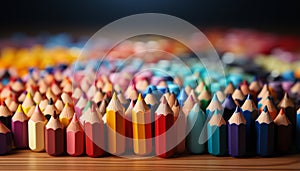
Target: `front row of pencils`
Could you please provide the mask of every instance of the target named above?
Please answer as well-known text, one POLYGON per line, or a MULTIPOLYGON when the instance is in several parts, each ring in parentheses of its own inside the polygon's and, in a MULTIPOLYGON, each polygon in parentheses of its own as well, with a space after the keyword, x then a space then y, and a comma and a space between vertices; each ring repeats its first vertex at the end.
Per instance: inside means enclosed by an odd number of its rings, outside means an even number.
MULTIPOLYGON (((271 156, 277 153, 284 154, 290 152, 294 139, 293 128, 291 123, 282 108, 273 120, 267 106, 264 106, 260 114, 254 107, 254 103, 249 94, 242 107, 236 106, 235 111, 230 114, 226 113, 229 119, 225 120, 222 115, 224 110, 216 95, 214 95, 205 112, 201 109, 200 103, 190 94, 182 104, 182 110, 180 104, 176 98, 172 100, 163 95, 160 104, 155 106, 155 101, 149 97, 143 98, 141 93, 136 101, 132 101, 126 112, 115 93, 106 108, 106 112, 103 117, 94 103, 89 105, 87 109, 83 109, 82 115, 73 114, 65 118, 60 117, 54 109, 48 121, 37 104, 33 113, 30 118, 25 114, 21 104, 11 119, 10 125, 1 119, 0 126, 0 154, 5 154, 11 151, 12 147, 21 148, 25 148, 29 147, 32 151, 40 152, 45 150, 50 155, 56 156, 61 155, 68 154, 72 156, 79 156, 85 153, 91 157, 106 156, 107 152, 116 155, 121 155, 127 152, 131 152, 137 155, 147 156, 154 153, 158 156, 165 158, 188 151, 195 154, 205 153, 206 149, 206 137, 207 139, 208 153, 218 156, 229 155, 239 157, 256 154, 262 156, 271 156), (144 102, 150 100, 153 104, 144 102), (11 126, 11 131, 7 127, 7 125, 11 126), (151 141, 154 136, 154 142, 151 141), (208 123, 204 122, 208 119, 208 123), (186 131, 188 132, 187 138, 186 131)), ((300 124, 296 124, 296 144, 300 151, 300 124)), ((300 111, 298 110, 295 122, 300 123, 300 111)), ((2 106, 1 113, 8 109, 2 106)))

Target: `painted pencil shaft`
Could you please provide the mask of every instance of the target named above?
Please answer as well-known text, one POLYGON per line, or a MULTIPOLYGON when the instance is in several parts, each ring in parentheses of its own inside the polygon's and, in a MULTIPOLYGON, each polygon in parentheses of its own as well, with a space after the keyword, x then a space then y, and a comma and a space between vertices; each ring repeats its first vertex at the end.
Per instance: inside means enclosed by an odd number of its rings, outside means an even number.
POLYGON ((84 128, 86 134, 85 135, 86 153, 88 156, 93 157, 97 157, 102 156, 106 153, 105 152, 102 148, 106 147, 105 146, 104 137, 104 125, 100 123, 92 123, 94 124, 89 123, 85 123, 84 128))
POLYGON ((0 155, 2 155, 10 152, 11 150, 11 144, 12 138, 11 133, 0 133, 0 155))
POLYGON ((297 148, 300 152, 300 107, 297 112, 296 123, 296 140, 297 148))
POLYGON ((142 113, 138 112, 138 113, 133 112, 132 118, 133 120, 133 145, 134 153, 138 155, 149 155, 152 151, 152 135, 150 119, 150 114, 148 113, 142 113))
POLYGON ((28 125, 28 130, 29 148, 33 151, 40 152, 45 150, 45 128, 46 122, 38 121, 40 122, 35 122, 31 120, 29 120, 28 125))
POLYGON ((16 121, 12 122, 12 132, 14 136, 13 135, 14 143, 15 147, 18 148, 27 148, 28 146, 28 122, 27 120, 23 122, 19 121, 16 121))
POLYGON ((243 110, 243 115, 246 120, 246 136, 247 152, 250 153, 251 153, 255 151, 255 131, 254 127, 255 123, 255 116, 257 116, 257 111, 253 111, 251 112, 247 110, 245 110, 244 112, 243 110))
POLYGON ((139 96, 135 105, 132 111, 132 116, 133 136, 133 149, 135 154, 140 155, 148 155, 152 153, 152 135, 151 116, 150 109, 146 104, 144 100, 141 95, 140 93, 139 96))
POLYGON ((72 156, 79 156, 83 154, 84 152, 84 132, 78 131, 79 132, 68 131, 67 134, 67 153, 72 156))
POLYGON ((1 122, 0 123, 0 155, 6 154, 10 152, 12 147, 12 135, 9 129, 1 122))
POLYGON ((203 142, 199 142, 200 138, 201 137, 203 138, 203 135, 201 136, 203 128, 204 126, 205 120, 206 118, 204 113, 201 109, 198 103, 196 103, 190 113, 188 114, 187 119, 187 131, 190 131, 187 137, 187 146, 190 152, 197 154, 203 153, 205 150, 205 145, 203 142))
POLYGON ((289 152, 291 148, 292 144, 293 132, 292 125, 286 125, 288 126, 282 125, 278 125, 276 128, 276 134, 277 132, 276 139, 276 150, 278 153, 285 154, 289 152))
POLYGON ((256 133, 256 151, 258 155, 263 156, 269 156, 274 154, 274 142, 275 138, 274 127, 274 123, 267 124, 265 123, 261 123, 261 124, 256 121, 255 123, 256 133))
POLYGON ((229 154, 234 157, 240 157, 246 155, 246 126, 243 124, 238 125, 234 124, 229 124, 228 127, 228 144, 229 154))
POLYGON ((50 129, 47 129, 45 135, 45 149, 48 154, 54 156, 58 156, 64 154, 65 150, 64 148, 65 146, 64 140, 65 138, 65 133, 63 128, 59 128, 55 130, 54 131, 51 127, 50 129))
POLYGON ((207 126, 208 142, 208 152, 213 155, 219 156, 221 155, 225 155, 227 152, 227 129, 226 125, 222 125, 219 127, 215 125, 211 126, 209 123, 207 126))
POLYGON ((186 140, 185 142, 186 132, 186 117, 181 111, 178 116, 174 118, 174 123, 175 123, 177 139, 177 143, 179 143, 176 147, 176 153, 180 154, 185 152, 186 146, 185 147, 186 140))
POLYGON ((171 157, 174 153, 174 146, 172 146, 173 142, 176 141, 175 133, 175 130, 173 129, 174 131, 166 131, 168 130, 173 126, 174 122, 174 115, 172 114, 169 114, 165 115, 156 115, 155 122, 155 137, 156 155, 163 158, 171 157))
POLYGON ((125 120, 123 116, 123 115, 120 114, 119 111, 114 111, 110 110, 106 112, 107 124, 107 140, 108 140, 107 144, 108 148, 108 152, 115 155, 119 155, 124 153, 125 151, 125 120))
POLYGON ((83 154, 84 152, 84 133, 83 129, 80 124, 78 120, 76 115, 73 115, 73 118, 66 130, 66 135, 67 153, 72 156, 79 156, 83 154))

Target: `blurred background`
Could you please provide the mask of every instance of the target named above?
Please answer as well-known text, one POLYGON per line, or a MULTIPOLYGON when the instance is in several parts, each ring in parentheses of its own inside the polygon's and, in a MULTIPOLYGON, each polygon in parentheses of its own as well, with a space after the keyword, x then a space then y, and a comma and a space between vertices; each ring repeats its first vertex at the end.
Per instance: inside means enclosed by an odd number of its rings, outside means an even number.
POLYGON ((183 19, 201 28, 216 27, 233 27, 252 28, 270 31, 292 33, 297 33, 300 27, 299 16, 300 7, 296 1, 258 0, 245 1, 237 0, 200 0, 196 1, 188 0, 181 1, 165 0, 146 0, 142 1, 136 0, 128 0, 124 1, 116 0, 103 1, 95 0, 84 1, 76 0, 71 0, 59 1, 55 0, 47 1, 21 1, 14 0, 10 1, 1 2, 0 8, 1 28, 1 37, 14 32, 21 32, 32 33, 44 31, 57 32, 73 32, 75 33, 84 31, 88 33, 94 32, 102 26, 120 18, 130 15, 140 13, 146 13, 148 12, 170 14, 183 19))
MULTIPOLYGON (((172 15, 185 20, 196 26, 205 33, 209 40, 217 50, 225 64, 240 66, 248 72, 256 75, 261 74, 262 68, 268 72, 262 75, 270 74, 277 76, 284 72, 296 71, 295 76, 300 79, 300 43, 299 32, 300 28, 299 15, 300 7, 296 1, 253 0, 249 1, 233 0, 200 0, 196 1, 188 0, 181 1, 167 0, 146 0, 142 1, 134 0, 119 1, 115 0, 103 1, 95 0, 83 1, 77 0, 53 1, 19 1, 13 0, 0 3, 0 68, 6 69, 13 67, 26 74, 28 67, 37 66, 42 68, 60 63, 72 63, 78 56, 82 47, 91 36, 102 27, 120 18, 139 13, 160 13, 172 15)), ((149 39, 143 42, 131 41, 116 48, 110 55, 116 58, 121 58, 135 52, 136 48, 147 48, 149 39)), ((188 49, 184 48, 174 41, 156 41, 161 49, 182 56, 188 49)), ((202 43, 196 37, 192 37, 190 43, 198 45, 202 43)), ((99 56, 103 49, 96 49, 94 54, 99 56)))

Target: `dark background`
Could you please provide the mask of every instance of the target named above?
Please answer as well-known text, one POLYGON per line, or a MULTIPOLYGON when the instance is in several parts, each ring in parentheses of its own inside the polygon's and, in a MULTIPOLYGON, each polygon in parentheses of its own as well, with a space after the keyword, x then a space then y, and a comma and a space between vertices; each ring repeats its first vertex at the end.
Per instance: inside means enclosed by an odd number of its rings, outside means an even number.
POLYGON ((6 34, 14 32, 20 32, 61 31, 65 32, 72 31, 89 30, 93 31, 98 29, 102 26, 122 17, 134 14, 150 12, 170 14, 186 20, 201 28, 220 26, 227 27, 243 27, 252 28, 275 31, 283 31, 287 33, 292 32, 298 33, 300 28, 300 9, 298 4, 294 1, 248 0, 201 0, 195 1, 187 0, 176 2, 173 0, 111 0, 104 1, 98 0, 91 1, 79 0, 64 0, 58 1, 54 0, 44 1, 11 1, 7 0, 6 2, 1 1, 0 10, 0 30, 2 34, 6 34))

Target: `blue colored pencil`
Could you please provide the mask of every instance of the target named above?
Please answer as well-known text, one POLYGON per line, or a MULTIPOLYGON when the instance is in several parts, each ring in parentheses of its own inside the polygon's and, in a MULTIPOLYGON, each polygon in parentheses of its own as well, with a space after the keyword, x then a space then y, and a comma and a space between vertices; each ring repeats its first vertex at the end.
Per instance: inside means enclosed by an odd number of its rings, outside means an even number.
POLYGON ((274 154, 274 147, 275 135, 274 130, 275 132, 275 126, 270 114, 269 114, 267 106, 265 106, 262 112, 259 116, 255 122, 256 134, 256 151, 258 155, 263 156, 270 156, 274 154))
POLYGON ((184 104, 184 103, 186 100, 188 96, 186 93, 185 89, 183 87, 180 91, 180 92, 177 98, 178 101, 180 106, 182 107, 184 104))
POLYGON ((255 123, 255 119, 257 118, 258 114, 258 110, 253 100, 252 99, 250 94, 248 94, 246 99, 242 107, 241 107, 243 115, 246 120, 246 134, 247 152, 250 154, 254 152, 255 150, 255 131, 254 127, 255 123))

